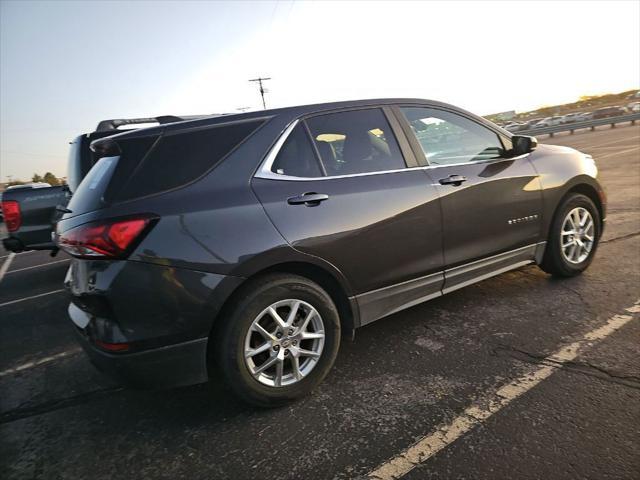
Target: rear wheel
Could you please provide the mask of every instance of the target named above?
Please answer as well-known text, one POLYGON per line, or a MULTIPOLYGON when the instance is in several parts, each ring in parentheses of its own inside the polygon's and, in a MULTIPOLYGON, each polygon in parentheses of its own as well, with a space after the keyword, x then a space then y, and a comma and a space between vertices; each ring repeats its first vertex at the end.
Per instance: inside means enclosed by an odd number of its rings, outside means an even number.
POLYGON ((247 402, 262 406, 275 406, 284 404, 306 395, 325 378, 335 360, 340 342, 340 328, 337 310, 329 295, 319 286, 306 278, 293 275, 273 274, 251 281, 234 300, 235 304, 217 336, 216 355, 221 372, 235 393, 247 402))
POLYGON ((582 273, 590 264, 597 248, 601 233, 601 224, 599 212, 591 199, 581 194, 571 194, 563 201, 556 214, 551 227, 544 257, 540 266, 545 272, 562 277, 570 277, 582 273))

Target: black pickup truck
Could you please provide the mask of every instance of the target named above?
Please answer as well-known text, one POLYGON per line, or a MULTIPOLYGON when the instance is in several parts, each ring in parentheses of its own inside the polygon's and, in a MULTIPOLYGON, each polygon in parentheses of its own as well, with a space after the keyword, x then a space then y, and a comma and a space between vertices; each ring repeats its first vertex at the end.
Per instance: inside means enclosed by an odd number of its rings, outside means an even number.
POLYGON ((164 124, 205 117, 203 116, 178 116, 168 115, 148 118, 126 119, 114 119, 101 121, 94 132, 79 135, 71 142, 67 168, 67 185, 53 186, 30 184, 25 186, 10 188, 2 192, 2 211, 8 234, 2 241, 4 249, 15 252, 30 250, 50 250, 57 253, 57 248, 52 241, 51 234, 56 222, 64 212, 71 196, 95 162, 90 146, 92 141, 120 133, 125 129, 138 128, 143 124, 164 124))
POLYGON ((4 221, 10 237, 3 239, 4 248, 10 251, 18 252, 28 249, 33 250, 52 249, 51 231, 54 211, 57 205, 67 205, 69 194, 67 186, 53 186, 37 184, 27 184, 8 188, 2 194, 2 208, 4 221))

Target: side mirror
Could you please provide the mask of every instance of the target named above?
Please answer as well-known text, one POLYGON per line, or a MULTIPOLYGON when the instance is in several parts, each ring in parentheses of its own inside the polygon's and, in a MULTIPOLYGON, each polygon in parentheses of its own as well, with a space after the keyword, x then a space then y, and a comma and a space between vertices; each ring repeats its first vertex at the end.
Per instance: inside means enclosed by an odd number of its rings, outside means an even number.
POLYGON ((530 136, 519 135, 515 135, 511 137, 513 149, 512 147, 512 152, 514 156, 522 155, 531 152, 536 149, 537 145, 537 138, 530 136))

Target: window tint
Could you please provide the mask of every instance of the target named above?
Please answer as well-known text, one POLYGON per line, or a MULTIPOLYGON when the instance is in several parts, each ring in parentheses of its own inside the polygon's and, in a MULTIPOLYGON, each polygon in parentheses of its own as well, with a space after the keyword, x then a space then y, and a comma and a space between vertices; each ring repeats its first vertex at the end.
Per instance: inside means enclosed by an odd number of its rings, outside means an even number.
MULTIPOLYGON (((123 186, 126 186, 136 168, 158 139, 158 135, 146 137, 139 137, 119 140, 117 144, 121 153, 118 160, 117 165, 105 192, 105 197, 108 202, 114 199, 117 192, 121 190, 123 186)), ((99 157, 103 153, 93 153, 93 161, 99 161, 99 157)))
POLYGON ((400 169, 406 166, 398 145, 385 116, 381 109, 367 109, 322 115, 310 118, 307 122, 326 171, 328 175, 341 175, 400 169))
POLYGON ((417 138, 430 164, 442 165, 462 163, 499 158, 504 152, 504 148, 497 134, 479 124, 459 115, 444 111, 426 108, 414 107, 401 108, 417 138))
POLYGON ((317 158, 313 150, 313 146, 306 132, 303 124, 298 124, 290 134, 280 150, 272 166, 271 171, 278 174, 301 177, 318 177, 323 175, 317 158))
POLYGON ((74 191, 68 206, 69 210, 76 215, 99 209, 104 207, 103 199, 103 195, 108 185, 114 170, 119 160, 119 156, 113 157, 103 157, 95 164, 74 191))
POLYGON ((117 196, 118 200, 135 198, 179 187, 196 179, 204 174, 229 153, 260 125, 263 121, 248 121, 218 126, 194 131, 162 136, 143 161, 144 153, 136 157, 135 162, 137 166, 132 175, 117 196))

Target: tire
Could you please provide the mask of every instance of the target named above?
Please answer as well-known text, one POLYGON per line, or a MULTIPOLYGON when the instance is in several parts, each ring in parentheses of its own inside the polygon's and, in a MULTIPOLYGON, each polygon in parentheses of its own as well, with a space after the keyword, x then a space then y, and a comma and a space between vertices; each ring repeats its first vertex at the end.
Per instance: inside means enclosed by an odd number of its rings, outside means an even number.
POLYGON ((274 407, 284 405, 309 394, 326 376, 332 367, 338 352, 340 340, 340 325, 338 312, 332 299, 319 285, 301 276, 286 274, 270 274, 249 281, 233 299, 231 308, 225 312, 222 324, 214 335, 215 349, 214 356, 218 369, 235 394, 247 403, 264 407, 274 407), (268 309, 273 305, 282 321, 286 321, 298 301, 294 324, 284 330, 280 327, 268 309), (268 344, 272 346, 251 358, 251 366, 245 356, 245 350, 257 351, 268 344), (274 356, 280 356, 275 364, 259 374, 255 373, 263 364, 273 360, 274 356), (299 364, 298 373, 306 369, 301 379, 294 377, 294 360, 299 364), (304 339, 301 332, 303 326, 307 335, 318 337, 324 332, 324 339, 304 339), (301 352, 319 352, 319 357, 302 356, 301 352), (283 365, 280 375, 280 386, 276 384, 278 377, 278 362, 283 365), (253 325, 256 320, 265 331, 261 333, 253 325), (304 327, 304 319, 311 318, 304 327), (276 334, 285 335, 276 339, 276 334))
MULTIPOLYGON (((596 252, 601 235, 601 221, 599 211, 591 199, 581 194, 573 193, 564 198, 556 212, 551 226, 544 256, 540 266, 544 271, 558 277, 571 277, 581 274, 591 263, 596 252), (569 260, 568 251, 563 252, 562 238, 565 238, 565 242, 569 242, 571 238, 566 227, 567 215, 577 209, 578 213, 587 210, 593 223, 592 235, 593 240, 589 251, 580 250, 584 254, 579 256, 575 251, 573 261, 569 260)), ((582 248, 576 245, 576 250, 582 248)))

